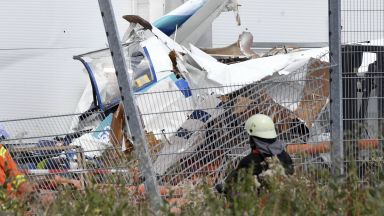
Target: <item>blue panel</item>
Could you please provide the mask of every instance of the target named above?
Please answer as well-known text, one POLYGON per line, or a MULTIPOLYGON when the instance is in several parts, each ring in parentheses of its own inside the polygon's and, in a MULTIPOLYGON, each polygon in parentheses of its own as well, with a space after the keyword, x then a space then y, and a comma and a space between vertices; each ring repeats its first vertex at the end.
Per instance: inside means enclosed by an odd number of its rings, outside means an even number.
POLYGON ((157 78, 155 70, 150 56, 148 51, 146 47, 143 47, 143 49, 145 56, 148 61, 150 67, 150 71, 152 76, 152 80, 148 83, 145 84, 139 88, 135 88, 134 91, 134 93, 141 93, 147 91, 151 86, 152 88, 153 84, 157 83, 157 78))
POLYGON ((177 26, 178 27, 179 27, 191 17, 191 15, 186 15, 184 16, 180 15, 166 15, 155 21, 153 25, 156 27, 168 36, 172 35, 175 31, 177 26))
POLYGON ((155 70, 150 56, 148 51, 146 47, 143 47, 144 52, 147 59, 149 63, 151 72, 153 77, 153 81, 150 83, 154 82, 153 83, 157 82, 157 78, 155 70))
POLYGON ((189 139, 193 133, 194 132, 188 131, 189 130, 183 128, 179 128, 177 131, 177 132, 176 136, 179 137, 186 139, 189 139))
POLYGON ((192 0, 194 1, 189 1, 186 3, 173 10, 169 13, 161 17, 154 22, 153 21, 153 25, 164 33, 169 36, 173 34, 177 28, 181 26, 193 15, 203 6, 206 1, 207 0, 192 0))
POLYGON ((92 87, 95 92, 97 100, 97 104, 101 111, 104 111, 104 105, 103 105, 101 97, 96 80, 92 70, 88 63, 84 61, 84 60, 80 58, 79 60, 82 62, 86 69, 91 81, 92 87))
POLYGON ((108 142, 109 140, 110 133, 112 120, 112 116, 113 114, 111 113, 100 123, 94 131, 93 130, 92 136, 97 139, 108 142))
POLYGON ((195 112, 194 110, 190 116, 190 119, 195 119, 200 120, 205 123, 211 116, 210 114, 202 110, 195 110, 195 112))
POLYGON ((187 98, 191 96, 192 94, 192 93, 188 84, 188 82, 183 79, 180 79, 175 82, 176 86, 180 89, 183 95, 187 98))
POLYGON ((10 137, 9 133, 8 133, 4 127, 4 126, 1 125, 1 122, 0 125, 0 140, 5 139, 9 139, 10 137))

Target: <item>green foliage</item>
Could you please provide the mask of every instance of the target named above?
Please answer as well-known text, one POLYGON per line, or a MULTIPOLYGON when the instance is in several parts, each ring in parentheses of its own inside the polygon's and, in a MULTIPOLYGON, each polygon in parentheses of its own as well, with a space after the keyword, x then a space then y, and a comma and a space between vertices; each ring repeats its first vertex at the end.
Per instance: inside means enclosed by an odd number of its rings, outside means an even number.
POLYGON ((2 188, 1 190, 0 188, 0 212, 3 214, 0 214, 1 215, 13 215, 10 213, 15 213, 15 212, 23 210, 23 204, 17 200, 15 199, 10 199, 7 193, 6 189, 2 188))
MULTIPOLYGON (((262 176, 261 185, 256 182, 255 177, 246 172, 241 177, 242 181, 231 186, 231 193, 226 196, 217 193, 205 184, 187 185, 180 200, 185 200, 181 204, 167 203, 162 207, 162 215, 175 215, 175 208, 179 208, 179 215, 194 215, 198 216, 209 215, 338 215, 381 215, 384 210, 384 184, 364 185, 356 175, 347 176, 342 182, 336 182, 331 179, 323 179, 322 183, 299 176, 286 176, 280 172, 273 172, 262 176)), ((55 199, 51 205, 45 206, 38 202, 31 204, 30 208, 39 215, 154 215, 150 209, 148 202, 141 197, 122 186, 113 186, 101 188, 92 187, 82 191, 75 191, 66 189, 56 195, 55 199)), ((25 211, 20 207, 23 203, 7 200, 3 193, 0 199, 2 203, 1 207, 3 211, 13 212, 17 215, 24 215, 25 211)))
POLYGON ((123 187, 116 186, 114 187, 98 188, 94 187, 86 189, 85 191, 65 191, 57 195, 57 197, 51 206, 47 207, 46 214, 49 215, 60 215, 64 216, 68 215, 87 215, 91 216, 98 215, 150 215, 150 212, 146 202, 136 202, 131 198, 135 195, 130 193, 123 187))

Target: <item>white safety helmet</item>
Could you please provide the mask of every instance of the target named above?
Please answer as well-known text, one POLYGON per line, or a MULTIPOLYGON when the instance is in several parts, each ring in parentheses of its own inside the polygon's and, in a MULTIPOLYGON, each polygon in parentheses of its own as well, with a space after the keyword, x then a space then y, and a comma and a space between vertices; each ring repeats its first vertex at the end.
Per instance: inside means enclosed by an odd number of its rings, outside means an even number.
POLYGON ((252 116, 245 122, 245 129, 250 136, 254 136, 267 139, 272 139, 277 137, 275 126, 272 119, 268 116, 263 114, 256 114, 252 116))

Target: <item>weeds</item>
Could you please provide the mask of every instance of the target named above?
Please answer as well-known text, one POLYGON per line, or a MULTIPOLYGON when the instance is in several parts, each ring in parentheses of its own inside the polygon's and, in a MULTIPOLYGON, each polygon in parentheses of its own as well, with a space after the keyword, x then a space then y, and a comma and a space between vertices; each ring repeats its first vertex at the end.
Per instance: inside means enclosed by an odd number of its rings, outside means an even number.
MULTIPOLYGON (((379 182, 375 185, 363 185, 357 175, 352 174, 346 177, 344 181, 336 183, 330 178, 323 180, 321 184, 314 180, 298 176, 285 176, 278 167, 270 173, 266 173, 256 182, 255 177, 245 172, 243 176, 241 184, 231 185, 231 193, 225 195, 219 194, 206 184, 190 184, 183 189, 183 195, 167 199, 161 210, 163 215, 194 215, 198 216, 213 215, 320 215, 381 215, 384 210, 384 185, 379 182)), ((37 202, 30 208, 21 208, 26 204, 14 200, 6 199, 6 194, 2 193, 0 197, 2 211, 12 212, 16 215, 25 215, 29 209, 38 209, 38 215, 154 215, 145 199, 121 186, 113 186, 101 188, 94 186, 81 191, 64 190, 56 195, 55 199, 50 206, 43 206, 37 202)))

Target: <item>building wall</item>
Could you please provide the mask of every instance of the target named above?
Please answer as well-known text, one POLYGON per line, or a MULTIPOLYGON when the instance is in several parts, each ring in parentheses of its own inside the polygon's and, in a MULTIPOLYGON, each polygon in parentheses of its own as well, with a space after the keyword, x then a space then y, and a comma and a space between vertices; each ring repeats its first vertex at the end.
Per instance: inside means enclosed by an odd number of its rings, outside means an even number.
MULTIPOLYGON (((78 54, 105 47, 107 43, 97 1, 91 0, 15 0, 11 1, 0 1, 0 24, 1 28, 0 41, 0 98, 1 102, 0 111, 0 119, 73 112, 88 80, 87 75, 82 71, 83 67, 79 62, 73 60, 72 56, 78 54)), ((199 43, 204 47, 209 47, 212 39, 213 46, 222 46, 227 45, 235 41, 241 31, 247 29, 253 33, 255 42, 294 43, 328 43, 328 33, 327 0, 314 1, 298 0, 239 0, 242 23, 241 27, 236 26, 234 12, 223 12, 213 23, 212 34, 209 30, 199 43)), ((122 34, 129 24, 120 17, 127 14, 138 14, 151 21, 186 1, 184 0, 112 0, 115 10, 120 33, 122 34)), ((347 16, 342 16, 342 20, 349 19, 354 19, 371 31, 383 29, 382 23, 371 23, 380 21, 377 17, 382 17, 382 13, 370 11, 368 12, 349 12, 347 16)), ((366 34, 362 31, 359 35, 354 33, 353 38, 345 38, 346 42, 367 40, 366 34)), ((351 10, 362 5, 360 0, 342 0, 349 3, 347 9, 351 10)), ((370 0, 368 5, 375 4, 382 7, 382 0, 370 0)), ((354 27, 350 25, 343 28, 353 31, 354 27)))
POLYGON ((230 12, 222 13, 220 17, 216 19, 213 25, 213 46, 222 46, 227 45, 235 41, 238 37, 239 33, 246 29, 253 33, 255 42, 317 42, 328 42, 328 17, 327 19, 328 4, 327 0, 314 1, 300 0, 238 0, 242 6, 239 8, 242 24, 239 28, 236 24, 234 13, 230 12))
MULTIPOLYGON (((88 81, 88 76, 82 71, 83 67, 80 62, 73 60, 71 56, 97 49, 106 47, 107 42, 98 4, 96 0, 32 0, 15 0, 11 1, 0 1, 0 24, 1 28, 0 41, 0 104, 0 119, 64 113, 70 113, 74 111, 80 97, 88 81)), ((113 0, 119 30, 122 35, 129 24, 120 17, 126 14, 133 13, 132 9, 131 0, 113 0)))
MULTIPOLYGON (((235 21, 234 14, 231 12, 222 13, 218 19, 213 23, 213 46, 222 46, 227 45, 233 42, 238 38, 238 34, 247 29, 253 33, 255 45, 262 44, 302 44, 312 46, 322 46, 327 45, 328 39, 328 0, 319 0, 315 1, 301 0, 238 0, 241 5, 240 12, 242 22, 242 26, 238 27, 235 21)), ((374 35, 366 33, 369 31, 378 32, 383 30, 384 26, 382 20, 384 19, 382 11, 383 4, 383 0, 371 0, 367 1, 355 0, 342 0, 342 13, 341 18, 344 32, 349 32, 347 37, 343 32, 342 41, 347 43, 370 40, 379 38, 381 34, 374 35), (355 31, 359 27, 359 31, 355 31)))
POLYGON ((152 22, 153 22, 159 18, 164 15, 165 11, 165 0, 151 0, 149 6, 149 21, 152 22))
POLYGON ((342 42, 347 43, 351 43, 355 42, 366 41, 376 39, 383 39, 382 33, 384 30, 384 26, 383 22, 384 18, 384 0, 371 0, 367 1, 353 0, 341 0, 342 9, 341 16, 342 32, 341 36, 342 42))

